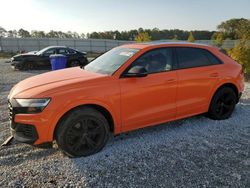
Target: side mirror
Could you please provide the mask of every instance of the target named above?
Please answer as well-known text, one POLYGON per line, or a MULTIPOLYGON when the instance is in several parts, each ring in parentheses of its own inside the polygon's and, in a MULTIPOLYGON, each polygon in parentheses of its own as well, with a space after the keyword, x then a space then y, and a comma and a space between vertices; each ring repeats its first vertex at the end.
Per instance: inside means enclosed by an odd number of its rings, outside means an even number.
POLYGON ((123 75, 123 77, 146 77, 148 74, 147 69, 146 71, 145 67, 141 66, 135 66, 131 68, 131 70, 130 68, 128 72, 123 75))

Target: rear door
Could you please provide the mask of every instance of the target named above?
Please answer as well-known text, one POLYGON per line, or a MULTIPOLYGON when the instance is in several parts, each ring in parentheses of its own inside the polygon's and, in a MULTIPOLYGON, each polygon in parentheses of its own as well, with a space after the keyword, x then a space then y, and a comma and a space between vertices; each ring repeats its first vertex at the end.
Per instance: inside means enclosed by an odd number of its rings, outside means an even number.
POLYGON ((177 63, 178 61, 178 69, 177 74, 178 80, 177 97, 176 101, 177 109, 177 118, 185 117, 196 114, 207 112, 210 101, 210 99, 213 89, 218 81, 220 77, 221 67, 222 66, 221 61, 212 54, 208 50, 204 49, 188 47, 179 47, 175 48, 177 63))

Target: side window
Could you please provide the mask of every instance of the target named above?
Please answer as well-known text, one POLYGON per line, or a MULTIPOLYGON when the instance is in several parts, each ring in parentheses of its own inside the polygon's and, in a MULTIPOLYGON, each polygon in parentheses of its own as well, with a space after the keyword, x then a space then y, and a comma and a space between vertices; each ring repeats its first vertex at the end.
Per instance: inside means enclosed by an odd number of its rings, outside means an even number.
POLYGON ((176 48, 177 56, 179 65, 179 69, 185 68, 189 68, 196 67, 212 65, 212 63, 210 62, 203 49, 193 48, 183 47, 179 47, 181 48, 176 48))
POLYGON ((213 65, 222 64, 221 60, 220 60, 214 55, 210 52, 209 52, 206 50, 204 50, 204 52, 209 60, 213 65))
POLYGON ((58 50, 58 54, 63 54, 64 55, 68 54, 68 53, 67 49, 63 48, 59 48, 58 50))
POLYGON ((69 54, 75 54, 77 52, 74 50, 69 48, 68 51, 69 54))
POLYGON ((148 72, 149 73, 155 73, 165 71, 172 70, 173 61, 172 54, 172 49, 170 48, 162 48, 158 49, 147 52, 141 56, 136 60, 133 62, 131 67, 136 66, 143 66, 148 72))
POLYGON ((50 49, 46 51, 42 54, 45 56, 49 56, 53 54, 56 54, 56 49, 50 49))

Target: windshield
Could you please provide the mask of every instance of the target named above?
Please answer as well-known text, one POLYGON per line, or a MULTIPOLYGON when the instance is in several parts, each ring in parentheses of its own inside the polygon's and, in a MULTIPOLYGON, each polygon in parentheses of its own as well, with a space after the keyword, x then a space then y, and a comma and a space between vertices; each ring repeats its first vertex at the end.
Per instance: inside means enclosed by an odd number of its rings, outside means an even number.
POLYGON ((95 72, 97 73, 111 75, 117 70, 130 58, 136 53, 140 50, 138 49, 124 48, 118 47, 111 50, 100 56, 94 60, 89 64, 84 67, 84 69, 91 72, 95 72))
POLYGON ((41 55, 42 54, 47 50, 51 48, 52 47, 48 47, 41 49, 41 50, 36 52, 36 54, 41 55))

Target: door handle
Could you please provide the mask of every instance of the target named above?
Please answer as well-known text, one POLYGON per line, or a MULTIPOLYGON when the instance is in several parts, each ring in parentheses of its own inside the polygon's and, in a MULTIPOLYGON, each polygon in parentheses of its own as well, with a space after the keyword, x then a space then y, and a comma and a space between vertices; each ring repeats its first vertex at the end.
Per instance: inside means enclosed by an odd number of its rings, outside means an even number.
POLYGON ((171 83, 176 81, 177 80, 173 78, 171 79, 166 80, 166 83, 171 83))
POLYGON ((219 75, 219 73, 215 72, 217 73, 212 73, 211 72, 210 77, 218 77, 219 75))

